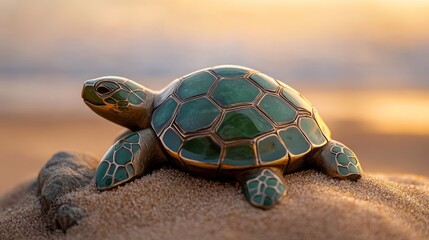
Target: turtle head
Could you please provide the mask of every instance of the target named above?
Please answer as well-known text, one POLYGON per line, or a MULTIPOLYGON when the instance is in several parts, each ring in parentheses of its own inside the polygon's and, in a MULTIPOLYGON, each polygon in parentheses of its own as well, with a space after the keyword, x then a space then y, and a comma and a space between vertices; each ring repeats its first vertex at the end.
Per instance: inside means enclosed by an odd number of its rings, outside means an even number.
POLYGON ((153 108, 154 93, 150 90, 126 78, 108 76, 95 79, 87 80, 84 84, 82 92, 82 97, 85 103, 95 112, 99 115, 109 120, 132 130, 144 129, 150 125, 150 121, 153 108))

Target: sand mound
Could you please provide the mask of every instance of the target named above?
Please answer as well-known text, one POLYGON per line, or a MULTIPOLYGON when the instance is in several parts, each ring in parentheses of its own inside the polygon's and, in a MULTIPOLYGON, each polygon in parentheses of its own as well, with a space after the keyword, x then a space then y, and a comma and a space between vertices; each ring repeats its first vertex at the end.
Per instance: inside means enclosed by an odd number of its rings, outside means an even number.
POLYGON ((268 211, 257 209, 249 205, 245 200, 238 185, 195 178, 173 169, 162 169, 111 191, 97 192, 93 184, 62 197, 59 201, 81 205, 89 216, 80 221, 78 226, 71 227, 65 235, 60 231, 49 232, 45 227, 40 214, 40 206, 31 183, 23 185, 0 200, 0 239, 37 239, 44 238, 69 239, 281 239, 429 239, 429 179, 404 175, 397 176, 365 175, 359 182, 341 181, 335 180, 314 171, 308 171, 287 175, 288 195, 281 204, 268 211))

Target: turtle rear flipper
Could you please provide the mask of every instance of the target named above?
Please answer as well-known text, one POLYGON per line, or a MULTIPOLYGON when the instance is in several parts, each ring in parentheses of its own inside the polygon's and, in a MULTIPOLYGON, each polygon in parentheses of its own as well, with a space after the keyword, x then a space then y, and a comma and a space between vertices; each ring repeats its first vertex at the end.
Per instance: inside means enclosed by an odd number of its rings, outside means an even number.
POLYGON ((269 209, 275 206, 286 194, 284 178, 280 171, 274 168, 258 168, 256 169, 252 169, 245 171, 240 177, 239 175, 239 180, 243 187, 245 196, 250 203, 254 206, 265 209, 269 209))
POLYGON ((109 189, 121 184, 129 181, 143 174, 152 168, 165 160, 165 158, 159 145, 155 133, 150 129, 139 130, 125 135, 121 138, 110 148, 102 159, 96 171, 96 184, 98 189, 101 190, 109 189))
POLYGON ((340 179, 356 180, 360 179, 363 172, 358 159, 354 152, 352 151, 342 143, 335 141, 330 141, 324 148, 315 160, 315 167, 317 168, 329 176, 340 179))

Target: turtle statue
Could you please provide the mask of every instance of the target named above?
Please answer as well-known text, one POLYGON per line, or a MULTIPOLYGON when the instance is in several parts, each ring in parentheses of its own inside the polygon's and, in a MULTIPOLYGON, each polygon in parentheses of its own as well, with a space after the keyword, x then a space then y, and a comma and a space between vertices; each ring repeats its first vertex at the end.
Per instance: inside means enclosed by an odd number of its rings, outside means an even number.
POLYGON ((157 92, 144 87, 126 78, 108 76, 86 81, 82 91, 84 102, 95 112, 101 116, 128 129, 103 157, 96 171, 96 185, 99 190, 110 189, 143 175, 156 167, 167 163, 191 174, 210 178, 238 180, 243 187, 245 197, 252 205, 265 209, 271 208, 286 195, 284 174, 291 173, 313 167, 334 178, 356 180, 361 177, 362 170, 355 154, 347 147, 341 143, 331 139, 331 132, 312 105, 298 92, 282 82, 255 70, 239 66, 223 65, 197 71, 175 80, 162 90, 157 92))

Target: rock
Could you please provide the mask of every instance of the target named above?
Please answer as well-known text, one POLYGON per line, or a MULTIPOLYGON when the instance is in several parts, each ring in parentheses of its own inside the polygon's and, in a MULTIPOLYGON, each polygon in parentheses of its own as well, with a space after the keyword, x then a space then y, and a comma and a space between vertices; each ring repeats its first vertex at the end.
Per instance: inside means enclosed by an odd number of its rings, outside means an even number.
POLYGON ((68 228, 77 224, 77 221, 81 219, 86 216, 86 214, 84 210, 77 206, 68 204, 62 204, 58 210, 57 223, 61 228, 64 233, 65 233, 68 228))
POLYGON ((95 173, 95 169, 97 166, 99 161, 95 158, 87 155, 67 152, 59 152, 50 159, 41 170, 38 177, 37 182, 38 183, 37 194, 40 200, 42 215, 49 229, 61 228, 65 232, 70 227, 76 224, 78 220, 85 216, 85 211, 77 206, 64 203, 59 203, 58 199, 68 193, 92 183, 95 173))

